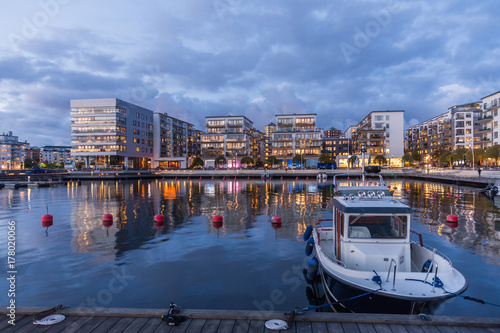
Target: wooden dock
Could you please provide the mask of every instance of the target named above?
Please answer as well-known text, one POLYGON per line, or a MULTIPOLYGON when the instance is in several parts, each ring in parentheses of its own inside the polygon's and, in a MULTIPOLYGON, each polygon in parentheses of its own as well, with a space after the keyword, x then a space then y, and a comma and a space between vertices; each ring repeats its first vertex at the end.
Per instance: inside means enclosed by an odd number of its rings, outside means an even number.
MULTIPOLYGON (((268 312, 233 310, 184 310, 180 313, 188 318, 177 326, 170 326, 161 319, 161 315, 167 313, 167 309, 124 309, 102 308, 68 308, 56 312, 66 316, 65 320, 57 324, 49 326, 39 326, 32 323, 33 315, 48 309, 44 307, 16 307, 16 318, 14 326, 9 324, 6 307, 0 307, 0 311, 3 315, 0 321, 0 332, 87 332, 99 333, 108 332, 166 332, 211 333, 232 332, 236 333, 259 332, 274 332, 265 328, 265 321, 273 319, 288 320, 283 312, 268 312)), ((308 312, 295 317, 291 327, 282 332, 312 332, 316 333, 349 332, 392 333, 401 332, 460 333, 465 332, 495 333, 500 332, 500 318, 455 317, 443 316, 428 316, 428 320, 424 320, 415 315, 359 314, 337 313, 322 313, 308 312)))

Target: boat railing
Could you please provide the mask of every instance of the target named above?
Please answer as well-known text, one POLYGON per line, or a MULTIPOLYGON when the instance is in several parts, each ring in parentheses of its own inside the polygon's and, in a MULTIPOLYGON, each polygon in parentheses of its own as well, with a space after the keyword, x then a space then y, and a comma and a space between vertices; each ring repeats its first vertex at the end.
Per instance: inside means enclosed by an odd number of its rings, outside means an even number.
POLYGON ((356 173, 354 174, 338 174, 334 175, 333 180, 333 184, 334 188, 338 188, 341 178, 343 183, 348 182, 351 184, 347 186, 352 186, 354 185, 358 187, 361 186, 365 187, 368 186, 374 186, 374 185, 374 183, 377 183, 376 179, 378 178, 378 184, 376 186, 385 187, 386 185, 382 175, 376 175, 364 173, 356 173), (351 180, 351 178, 357 177, 360 180, 351 180))
POLYGON ((343 262, 334 258, 331 254, 327 253, 324 249, 321 249, 322 253, 332 261, 342 266, 347 269, 347 265, 343 262))
POLYGON ((393 259, 391 259, 391 262, 389 266, 386 282, 389 282, 389 278, 391 270, 393 266, 393 262, 394 264, 394 269, 393 282, 393 286, 392 291, 396 291, 395 290, 396 272, 397 264, 395 260, 393 259))
POLYGON ((434 248, 431 247, 423 243, 422 235, 419 233, 415 231, 410 229, 410 232, 417 235, 419 237, 419 241, 418 243, 412 240, 410 241, 413 243, 420 246, 425 248, 432 252, 434 252, 436 253, 444 259, 452 266, 452 261, 443 253, 434 248))

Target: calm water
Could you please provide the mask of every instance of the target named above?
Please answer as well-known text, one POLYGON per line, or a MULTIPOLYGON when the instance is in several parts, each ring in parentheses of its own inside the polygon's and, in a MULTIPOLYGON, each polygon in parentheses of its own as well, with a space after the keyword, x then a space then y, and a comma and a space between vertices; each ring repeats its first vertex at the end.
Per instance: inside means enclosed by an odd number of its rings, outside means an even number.
MULTIPOLYGON (((314 182, 286 181, 268 183, 244 181, 178 181, 150 181, 95 182, 36 189, 0 190, 0 271, 7 272, 7 221, 16 221, 16 258, 17 263, 16 304, 30 306, 54 306, 58 304, 81 306, 164 308, 172 301, 184 308, 271 310, 289 311, 295 307, 308 307, 311 290, 304 280, 302 270, 308 258, 304 254, 303 231, 316 218, 331 218, 331 186, 314 182), (47 232, 41 226, 41 216, 46 213, 46 205, 54 218, 54 224, 47 232), (158 213, 165 214, 166 222, 164 229, 154 228, 153 216, 158 213), (114 215, 114 225, 107 230, 102 224, 102 215, 108 212, 114 215), (224 217, 224 226, 218 230, 211 225, 212 217, 218 214, 224 217), (282 228, 274 230, 269 220, 272 215, 282 216, 282 228)), ((468 277, 470 285, 465 294, 494 303, 500 303, 500 226, 494 222, 500 220, 500 210, 491 201, 479 196, 477 189, 431 183, 387 179, 396 190, 394 195, 414 208, 412 229, 424 234, 424 242, 446 254, 457 268, 468 277), (451 213, 459 215, 459 227, 453 230, 445 226, 446 215, 451 213), (439 192, 435 200, 428 200, 434 191, 439 192)), ((446 302, 434 313, 446 315, 500 316, 500 308, 456 298, 446 302)), ((6 279, 0 279, 0 304, 8 303, 6 279)))

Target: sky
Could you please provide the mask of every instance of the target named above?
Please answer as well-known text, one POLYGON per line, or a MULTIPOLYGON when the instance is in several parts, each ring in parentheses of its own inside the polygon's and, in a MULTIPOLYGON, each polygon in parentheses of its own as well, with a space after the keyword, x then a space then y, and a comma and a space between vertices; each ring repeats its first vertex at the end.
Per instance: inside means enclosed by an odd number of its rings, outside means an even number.
POLYGON ((334 127, 343 131, 359 122, 372 111, 389 110, 405 110, 405 128, 445 112, 451 106, 478 101, 483 97, 500 90, 500 2, 493 0, 478 1, 452 0, 429 1, 365 0, 264 0, 102 1, 51 0, 23 1, 0 0, 2 7, 0 25, 0 132, 12 131, 22 141, 27 140, 32 146, 53 145, 70 145, 70 99, 117 98, 192 123, 200 130, 205 130, 205 116, 245 115, 261 132, 278 114, 317 113, 317 126, 326 129, 334 127))

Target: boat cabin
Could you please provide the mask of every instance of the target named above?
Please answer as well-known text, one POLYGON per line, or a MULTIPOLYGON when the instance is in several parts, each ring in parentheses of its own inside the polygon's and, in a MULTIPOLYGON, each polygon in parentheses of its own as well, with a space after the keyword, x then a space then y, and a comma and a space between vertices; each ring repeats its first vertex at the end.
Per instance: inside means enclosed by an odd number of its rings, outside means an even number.
POLYGON ((359 191, 358 196, 352 193, 336 197, 333 201, 333 253, 336 259, 341 261, 350 269, 363 271, 370 270, 387 271, 394 260, 397 265, 397 271, 411 271, 411 264, 409 230, 411 208, 390 197, 384 195, 383 191, 359 191))

